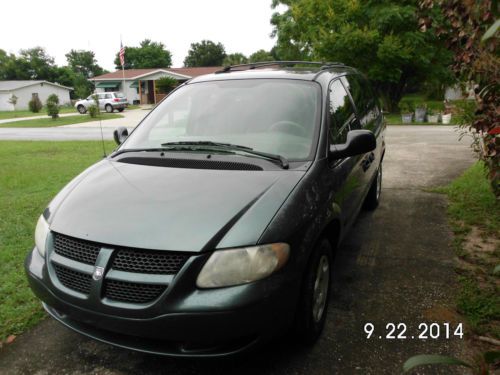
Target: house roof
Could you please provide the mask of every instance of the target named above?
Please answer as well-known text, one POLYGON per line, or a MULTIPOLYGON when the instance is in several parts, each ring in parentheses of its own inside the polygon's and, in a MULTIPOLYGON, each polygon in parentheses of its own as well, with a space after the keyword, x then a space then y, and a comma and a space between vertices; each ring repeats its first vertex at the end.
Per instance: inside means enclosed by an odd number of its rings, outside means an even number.
POLYGON ((43 80, 10 80, 8 81, 0 81, 0 91, 11 91, 30 86, 35 85, 42 83, 47 84, 54 86, 55 86, 69 90, 71 90, 74 88, 60 85, 60 84, 50 82, 43 80))
POLYGON ((163 68, 141 69, 130 69, 122 71, 123 70, 118 70, 114 72, 108 73, 93 78, 91 79, 96 81, 103 80, 121 80, 124 78, 127 80, 133 80, 153 74, 159 72, 171 73, 178 76, 182 78, 188 79, 202 75, 214 73, 216 71, 222 69, 222 67, 194 67, 190 68, 163 68))

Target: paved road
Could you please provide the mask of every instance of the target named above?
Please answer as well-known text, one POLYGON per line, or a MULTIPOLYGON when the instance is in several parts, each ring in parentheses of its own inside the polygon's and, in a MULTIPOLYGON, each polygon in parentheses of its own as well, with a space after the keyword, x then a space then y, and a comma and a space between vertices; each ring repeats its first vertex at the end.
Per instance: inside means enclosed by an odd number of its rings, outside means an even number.
POLYGON ((109 140, 113 139, 113 130, 120 126, 124 126, 131 130, 150 112, 147 110, 137 109, 135 110, 127 110, 122 113, 123 118, 106 120, 101 122, 95 121, 85 123, 61 126, 57 127, 31 128, 0 128, 0 140, 97 140, 101 139, 101 123, 104 138, 109 140))
MULTIPOLYGON (((408 325, 408 337, 415 335, 418 323, 438 319, 453 320, 453 315, 447 313, 446 306, 453 297, 456 277, 453 270, 453 251, 450 246, 451 234, 445 215, 446 200, 443 195, 422 191, 426 188, 447 183, 461 173, 473 160, 466 141, 459 143, 452 128, 435 126, 389 127, 387 137, 387 151, 384 166, 384 183, 381 206, 374 212, 361 214, 349 237, 341 246, 336 258, 333 294, 325 331, 317 345, 310 349, 305 349, 288 338, 278 340, 255 354, 237 359, 209 361, 175 360, 141 354, 98 343, 73 333, 49 318, 0 352, 0 372, 11 374, 287 374, 393 374, 400 373, 402 363, 411 355, 423 353, 462 354, 465 346, 459 338, 422 341, 417 339, 397 340, 380 339, 386 324, 402 322, 408 325), (377 327, 375 338, 366 340, 363 327, 369 321, 377 327)), ((444 368, 437 372, 435 368, 424 373, 451 373, 452 368, 444 368)))

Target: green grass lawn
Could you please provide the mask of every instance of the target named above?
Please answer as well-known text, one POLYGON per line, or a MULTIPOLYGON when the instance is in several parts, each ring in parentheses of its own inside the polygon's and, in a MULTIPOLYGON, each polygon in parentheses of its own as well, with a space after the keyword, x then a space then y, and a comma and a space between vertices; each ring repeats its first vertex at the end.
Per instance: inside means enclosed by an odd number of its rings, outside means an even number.
MULTIPOLYGON (((25 127, 55 127, 65 125, 83 123, 87 122, 98 121, 100 118, 92 118, 88 115, 77 115, 71 116, 60 117, 55 120, 49 117, 43 118, 33 119, 0 123, 0 127, 10 127, 14 128, 25 127)), ((101 113, 100 119, 105 120, 120 118, 123 118, 123 115, 111 113, 101 113)))
MULTIPOLYGON (((0 120, 15 118, 29 117, 38 116, 42 116, 47 115, 46 110, 44 107, 40 112, 36 113, 34 113, 28 110, 6 111, 0 111, 0 120)), ((77 113, 76 109, 72 107, 61 107, 60 109, 60 113, 62 114, 69 113, 77 113)))
POLYGON ((455 236, 455 246, 459 260, 457 271, 459 275, 459 281, 461 285, 457 301, 457 308, 466 318, 472 328, 476 333, 490 335, 500 339, 500 303, 499 276, 493 274, 494 268, 500 264, 500 202, 495 197, 486 176, 486 172, 483 164, 479 161, 449 185, 436 190, 448 195, 449 201, 448 213, 455 236))
MULTIPOLYGON (((34 245, 33 236, 37 219, 49 202, 64 185, 87 167, 102 158, 102 142, 90 141, 69 142, 27 141, 0 141, 0 160, 2 164, 0 178, 0 342, 11 334, 17 335, 38 322, 44 316, 40 303, 34 296, 28 286, 23 267, 24 258, 34 245)), ((107 151, 111 151, 116 145, 111 142, 106 142, 107 151)))

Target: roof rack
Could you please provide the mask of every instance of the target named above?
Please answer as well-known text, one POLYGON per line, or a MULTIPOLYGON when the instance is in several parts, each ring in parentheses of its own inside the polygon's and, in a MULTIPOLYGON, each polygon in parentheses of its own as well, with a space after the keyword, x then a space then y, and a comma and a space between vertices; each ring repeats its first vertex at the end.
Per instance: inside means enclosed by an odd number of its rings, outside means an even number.
POLYGON ((222 69, 214 73, 219 74, 234 71, 240 71, 253 69, 270 66, 280 65, 295 65, 299 64, 306 65, 312 65, 319 66, 321 71, 329 68, 337 66, 344 66, 344 63, 334 62, 322 62, 300 61, 266 61, 262 62, 259 62, 226 66, 222 69))

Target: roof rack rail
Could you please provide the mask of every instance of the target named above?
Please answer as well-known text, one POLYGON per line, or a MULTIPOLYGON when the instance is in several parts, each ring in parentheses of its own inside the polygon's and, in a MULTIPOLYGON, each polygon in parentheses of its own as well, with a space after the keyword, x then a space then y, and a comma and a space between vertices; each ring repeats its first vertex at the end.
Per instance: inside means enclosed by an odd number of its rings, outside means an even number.
POLYGON ((319 66, 321 71, 335 66, 344 66, 344 64, 339 62, 322 62, 300 61, 265 61, 263 62, 259 62, 243 64, 234 65, 226 66, 222 69, 214 73, 219 74, 234 71, 240 71, 254 69, 268 66, 283 65, 296 65, 298 64, 319 66))

